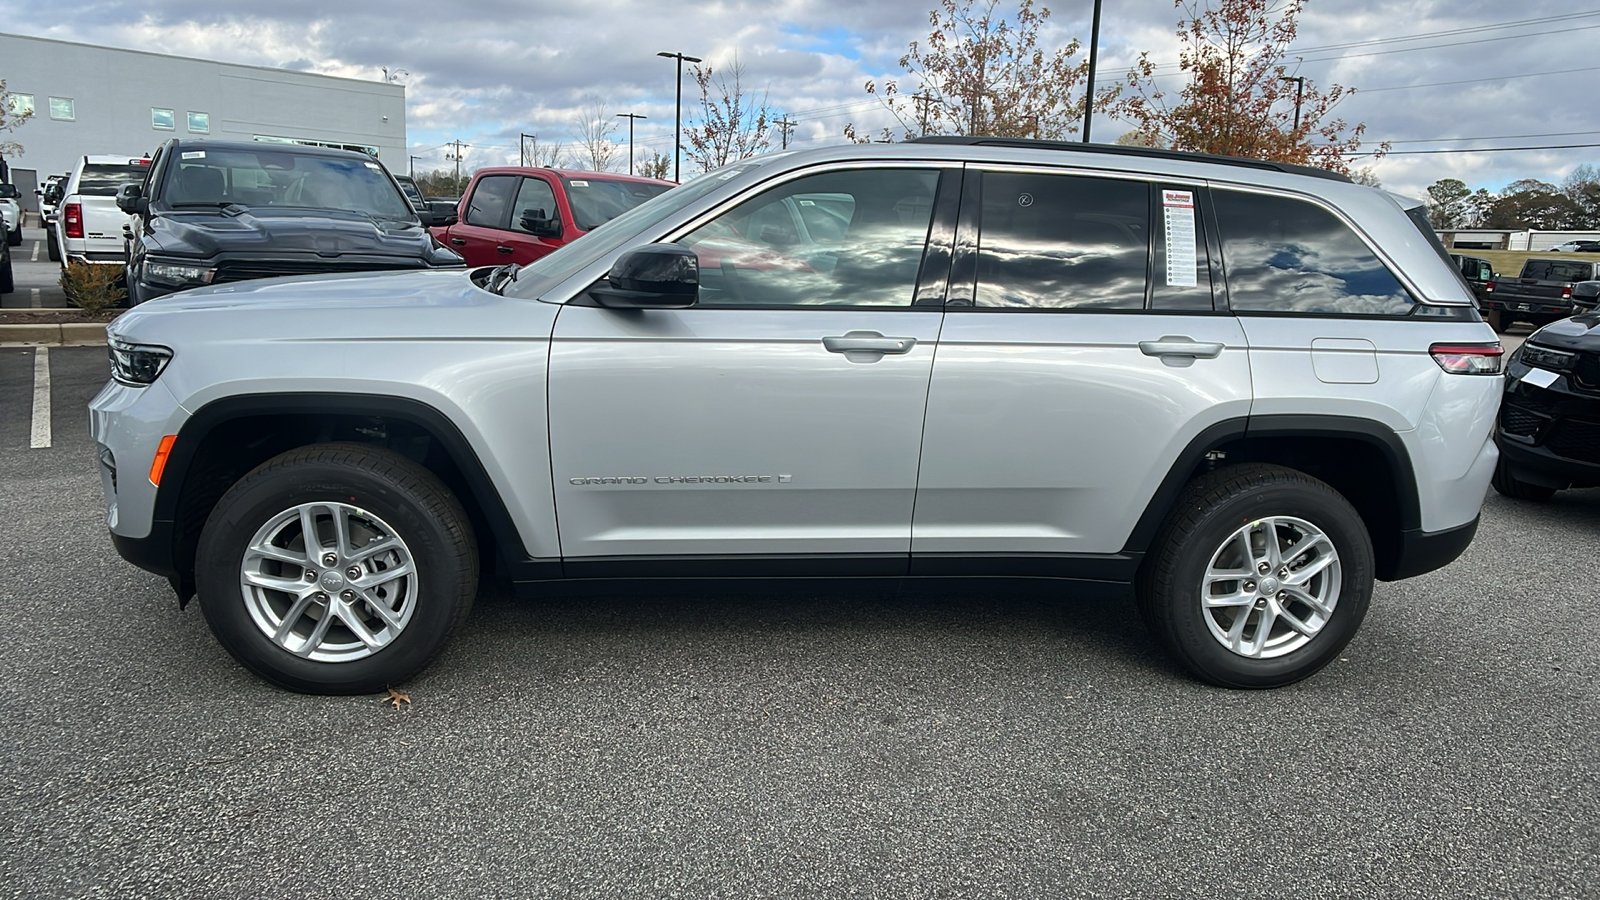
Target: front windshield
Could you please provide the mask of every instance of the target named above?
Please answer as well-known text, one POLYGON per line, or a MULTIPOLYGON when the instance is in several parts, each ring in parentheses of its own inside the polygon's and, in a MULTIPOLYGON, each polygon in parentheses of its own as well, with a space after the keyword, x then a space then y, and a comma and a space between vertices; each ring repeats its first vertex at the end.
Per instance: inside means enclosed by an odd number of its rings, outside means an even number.
POLYGON ((673 185, 631 181, 586 178, 567 180, 568 194, 573 215, 579 228, 585 231, 592 230, 631 209, 671 189, 673 185))
POLYGON ((167 166, 164 199, 174 207, 214 207, 235 204, 251 207, 295 207, 352 211, 386 219, 408 219, 414 217, 411 207, 377 162, 359 157, 303 153, 274 146, 271 150, 211 149, 180 151, 176 166, 167 166))
POLYGON ((672 188, 612 219, 582 237, 529 264, 520 271, 517 280, 506 293, 531 300, 555 284, 568 278, 638 235, 740 176, 756 168, 760 163, 750 162, 709 172, 677 187, 672 188))

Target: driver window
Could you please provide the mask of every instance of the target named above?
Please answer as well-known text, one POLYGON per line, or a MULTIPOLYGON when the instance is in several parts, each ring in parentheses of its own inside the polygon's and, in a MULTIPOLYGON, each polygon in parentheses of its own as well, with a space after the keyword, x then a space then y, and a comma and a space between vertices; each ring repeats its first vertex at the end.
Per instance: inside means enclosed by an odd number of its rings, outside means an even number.
POLYGON ((524 178, 511 210, 510 230, 531 234, 531 230, 523 222, 523 217, 531 215, 538 218, 556 218, 558 214, 554 192, 550 185, 542 179, 534 178, 524 178))
POLYGON ((700 305, 749 306, 910 306, 927 238, 938 181, 937 170, 872 169, 824 173, 802 178, 757 195, 677 241, 695 251, 700 265, 700 305))

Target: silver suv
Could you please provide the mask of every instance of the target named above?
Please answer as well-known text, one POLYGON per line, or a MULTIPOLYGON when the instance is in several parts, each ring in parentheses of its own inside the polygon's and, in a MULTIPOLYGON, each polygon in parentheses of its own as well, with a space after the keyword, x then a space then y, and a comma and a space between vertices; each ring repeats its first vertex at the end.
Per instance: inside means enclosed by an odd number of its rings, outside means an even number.
POLYGON ((370 693, 416 674, 465 619, 483 571, 536 595, 606 580, 618 591, 819 577, 926 587, 1044 586, 1062 593, 1133 593, 1149 629, 1200 679, 1233 687, 1275 687, 1306 677, 1334 659, 1360 626, 1376 579, 1402 579, 1449 564, 1470 542, 1498 453, 1491 438, 1501 391, 1501 348, 1417 206, 1318 169, 1130 148, 970 138, 771 154, 711 173, 651 200, 528 267, 267 280, 192 290, 140 306, 109 328, 115 377, 91 405, 113 540, 124 557, 170 579, 183 603, 195 594, 216 636, 246 667, 291 690, 370 693))

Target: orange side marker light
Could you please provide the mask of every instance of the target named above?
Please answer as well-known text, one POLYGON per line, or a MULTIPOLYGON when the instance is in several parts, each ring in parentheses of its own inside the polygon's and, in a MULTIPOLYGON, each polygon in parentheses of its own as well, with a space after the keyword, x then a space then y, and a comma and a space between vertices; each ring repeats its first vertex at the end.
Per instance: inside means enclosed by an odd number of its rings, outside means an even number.
POLYGON ((149 473, 149 481, 154 485, 159 486, 164 469, 176 438, 175 434, 163 436, 154 456, 149 473))

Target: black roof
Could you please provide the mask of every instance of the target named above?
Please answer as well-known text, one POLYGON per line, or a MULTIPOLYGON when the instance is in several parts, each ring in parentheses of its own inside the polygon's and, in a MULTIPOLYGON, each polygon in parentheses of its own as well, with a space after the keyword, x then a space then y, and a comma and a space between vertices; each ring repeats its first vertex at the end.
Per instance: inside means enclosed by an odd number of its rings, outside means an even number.
POLYGON ((1228 165, 1309 176, 1350 183, 1351 179, 1347 176, 1321 168, 1247 158, 1145 147, 1018 138, 937 135, 915 138, 909 143, 921 143, 972 146, 984 146, 1066 151, 1228 165))

